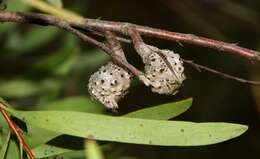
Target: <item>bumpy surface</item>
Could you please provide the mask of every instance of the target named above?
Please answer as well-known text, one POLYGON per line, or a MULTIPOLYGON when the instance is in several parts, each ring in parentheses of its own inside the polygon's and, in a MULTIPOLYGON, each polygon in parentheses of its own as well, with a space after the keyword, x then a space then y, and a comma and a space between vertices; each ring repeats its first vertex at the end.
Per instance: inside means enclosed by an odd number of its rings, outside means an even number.
POLYGON ((117 103, 120 99, 124 97, 124 96, 127 92, 127 90, 130 86, 131 79, 131 75, 124 69, 112 63, 108 63, 107 65, 103 66, 89 78, 88 89, 91 96, 95 99, 99 101, 103 104, 108 108, 114 110, 118 109, 118 105, 117 103))
POLYGON ((152 91, 160 94, 164 94, 173 95, 177 93, 179 88, 182 84, 185 79, 183 63, 180 58, 180 56, 172 51, 168 50, 162 50, 155 47, 148 45, 146 45, 141 48, 144 50, 138 50, 145 52, 142 57, 145 64, 145 73, 147 78, 151 81, 152 91))

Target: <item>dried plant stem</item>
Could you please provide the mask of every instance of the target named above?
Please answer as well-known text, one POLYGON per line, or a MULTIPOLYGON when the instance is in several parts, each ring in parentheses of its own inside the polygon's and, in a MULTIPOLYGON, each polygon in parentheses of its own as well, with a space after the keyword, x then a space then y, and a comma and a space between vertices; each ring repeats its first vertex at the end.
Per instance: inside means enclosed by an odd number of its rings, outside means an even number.
POLYGON ((124 63, 123 67, 127 67, 128 71, 129 70, 136 76, 147 86, 151 85, 150 84, 150 82, 145 76, 142 72, 129 63, 128 62, 126 58, 123 50, 121 46, 119 41, 117 39, 114 33, 110 32, 111 31, 106 31, 105 34, 105 36, 107 40, 112 51, 114 52, 112 56, 114 60, 115 59, 117 58, 123 63, 124 63))
MULTIPOLYGON (((214 48, 221 51, 227 51, 232 53, 235 55, 242 56, 255 61, 260 61, 260 54, 256 51, 236 46, 236 45, 204 38, 188 34, 183 34, 166 31, 127 23, 116 22, 104 21, 89 19, 85 19, 84 23, 79 23, 77 24, 73 22, 65 20, 56 16, 48 15, 46 14, 32 13, 12 12, 4 11, 0 11, 0 22, 8 22, 25 23, 29 23, 41 25, 52 25, 67 31, 75 35, 79 38, 85 42, 89 43, 101 49, 108 54, 118 63, 123 66, 129 69, 132 73, 136 75, 140 73, 136 68, 125 61, 123 61, 119 58, 113 57, 114 53, 112 49, 107 46, 103 43, 96 40, 86 35, 73 27, 79 27, 84 28, 89 31, 89 30, 98 31, 99 34, 104 33, 108 31, 112 32, 113 31, 121 33, 127 35, 129 34, 128 30, 130 25, 132 29, 135 28, 137 32, 144 35, 153 36, 159 38, 171 40, 175 40, 181 42, 194 43, 192 44, 196 45, 214 48)), ((193 64, 187 61, 185 62, 197 68, 200 68, 227 78, 233 79, 240 82, 245 83, 256 85, 260 85, 258 81, 253 81, 247 80, 229 75, 198 64, 193 64)), ((130 42, 129 39, 123 39, 123 42, 130 42)), ((119 40, 123 38, 115 37, 119 40)), ((142 78, 145 80, 145 77, 142 78)))
POLYGON ((211 39, 190 34, 178 33, 159 29, 143 26, 137 25, 121 22, 115 22, 107 21, 92 19, 86 19, 86 22, 83 24, 72 24, 74 23, 70 24, 77 27, 88 29, 86 28, 90 28, 94 30, 102 31, 107 30, 120 33, 127 35, 129 35, 124 31, 125 26, 127 26, 131 25, 135 27, 138 32, 142 35, 151 37, 173 41, 180 43, 186 43, 203 47, 210 48, 217 50, 221 52, 225 52, 233 54, 235 56, 239 56, 244 57, 250 60, 256 61, 260 61, 260 52, 244 48, 239 46, 238 47, 236 43, 228 43, 211 39))
POLYGON ((30 158, 31 159, 35 159, 35 157, 32 151, 29 146, 28 146, 20 133, 19 127, 15 124, 4 109, 3 108, 4 106, 1 102, 0 104, 0 109, 1 113, 8 124, 11 130, 17 138, 21 145, 22 145, 23 149, 27 154, 30 158))
POLYGON ((232 54, 236 56, 241 56, 254 61, 260 61, 260 52, 244 48, 239 46, 235 43, 228 43, 211 39, 190 34, 179 33, 175 32, 158 29, 149 27, 131 24, 123 22, 116 22, 100 20, 96 19, 84 18, 72 12, 62 8, 56 8, 47 4, 47 3, 37 0, 20 0, 27 4, 32 6, 44 12, 58 16, 59 16, 70 22, 72 26, 80 27, 80 28, 88 30, 89 29, 98 30, 103 32, 108 31, 118 32, 124 34, 128 35, 123 28, 129 25, 135 26, 139 33, 146 36, 174 41, 180 43, 186 43, 199 46, 215 49, 222 52, 227 52, 232 54))
POLYGON ((231 79, 242 83, 254 85, 260 85, 260 81, 256 81, 248 80, 241 78, 233 76, 229 74, 224 73, 208 67, 201 65, 198 64, 193 62, 194 61, 182 59, 184 62, 194 67, 198 70, 200 71, 201 69, 217 75, 219 75, 225 78, 231 79))

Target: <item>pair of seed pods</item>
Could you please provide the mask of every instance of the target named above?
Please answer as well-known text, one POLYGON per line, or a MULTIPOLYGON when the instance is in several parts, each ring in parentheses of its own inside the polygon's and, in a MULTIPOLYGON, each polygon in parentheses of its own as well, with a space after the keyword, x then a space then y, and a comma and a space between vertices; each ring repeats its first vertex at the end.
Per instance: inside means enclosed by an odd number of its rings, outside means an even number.
MULTIPOLYGON (((148 45, 143 43, 140 47, 136 47, 136 50, 143 60, 145 73, 144 72, 145 77, 149 80, 149 84, 151 87, 152 92, 158 93, 160 94, 175 95, 185 79, 183 63, 180 58, 179 54, 177 54, 170 50, 163 50, 153 46, 148 45)), ((132 78, 133 75, 123 68, 111 62, 101 67, 98 71, 91 75, 88 85, 88 89, 91 96, 103 104, 108 108, 114 110, 118 108, 117 102, 121 99, 127 94, 127 90, 129 89, 132 78)))

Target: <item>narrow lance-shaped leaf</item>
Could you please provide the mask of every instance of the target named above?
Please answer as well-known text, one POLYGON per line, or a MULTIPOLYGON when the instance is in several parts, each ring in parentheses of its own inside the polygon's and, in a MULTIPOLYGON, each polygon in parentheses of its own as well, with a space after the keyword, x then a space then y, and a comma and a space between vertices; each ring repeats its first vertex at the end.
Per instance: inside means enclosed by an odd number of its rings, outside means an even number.
POLYGON ((10 138, 11 134, 10 130, 9 129, 7 133, 4 137, 4 135, 0 136, 3 137, 4 140, 2 144, 1 142, 0 158, 0 159, 4 159, 6 154, 9 143, 10 138))
POLYGON ((106 112, 104 106, 96 102, 93 102, 90 98, 83 96, 75 96, 73 97, 69 97, 59 100, 53 102, 38 106, 35 107, 36 110, 56 110, 75 111, 92 113, 98 113, 98 114, 106 112))
POLYGON ((240 135, 247 130, 247 126, 243 125, 226 123, 199 123, 176 121, 165 121, 140 119, 121 117, 115 117, 86 113, 62 111, 18 111, 7 109, 11 114, 24 121, 28 124, 31 124, 39 127, 66 134, 81 137, 98 140, 122 142, 127 143, 156 145, 169 146, 186 146, 205 145, 217 143, 231 139, 240 135))
POLYGON ((6 159, 18 159, 20 156, 20 151, 19 147, 14 140, 10 140, 9 144, 5 158, 6 159))
POLYGON ((125 115, 126 117, 141 118, 145 119, 162 120, 167 120, 175 117, 181 114, 187 110, 188 110, 192 103, 192 98, 190 98, 188 99, 173 103, 169 103, 157 106, 147 108, 135 111, 125 115))
MULTIPOLYGON (((160 120, 166 120, 174 117, 184 112, 191 106, 192 102, 192 98, 191 98, 177 102, 165 104, 148 108, 146 108, 124 115, 124 116, 136 118, 148 118, 160 120)), ((103 106, 97 105, 91 101, 87 98, 82 96, 83 97, 79 96, 75 97, 71 97, 44 105, 36 108, 38 110, 52 110, 81 111, 95 113, 99 113, 97 114, 103 113, 103 106)), ((33 151, 37 158, 42 158, 51 156, 61 154, 68 152, 71 152, 72 150, 54 146, 48 145, 45 145, 47 144, 36 147, 33 151)), ((44 141, 44 139, 49 139, 42 135, 41 135, 40 139, 44 141)), ((39 135, 32 135, 32 137, 37 138, 36 142, 37 140, 38 142, 39 135)), ((41 133, 47 131, 44 129, 39 129, 41 133)), ((29 132, 34 133, 29 130, 27 131, 29 132)), ((60 134, 62 133, 58 133, 56 134, 60 134)), ((34 139, 32 139, 35 143, 34 139)), ((53 136, 54 137, 57 135, 53 136)))
POLYGON ((67 149, 65 148, 57 147, 49 145, 43 145, 41 146, 40 146, 34 149, 33 150, 34 155, 38 158, 43 158, 56 155, 68 152, 72 152, 74 150, 67 149))
POLYGON ((57 132, 44 129, 40 128, 39 128, 36 126, 28 124, 27 127, 28 132, 27 133, 23 133, 23 136, 26 142, 31 148, 38 147, 38 146, 48 142, 49 141, 63 134, 57 132))
MULTIPOLYGON (((74 97, 70 97, 59 100, 46 104, 39 106, 35 106, 34 109, 39 110, 55 110, 74 111, 84 112, 95 113, 99 114, 105 112, 104 108, 101 104, 92 102, 91 99, 83 96, 76 96, 74 97)), ((62 133, 58 132, 51 131, 44 129, 38 127, 33 125, 28 124, 27 126, 28 132, 24 134, 24 136, 28 145, 33 148, 37 146, 37 147, 58 136, 62 135, 62 133)), ((58 150, 56 149, 58 148, 54 147, 55 151, 58 150)))

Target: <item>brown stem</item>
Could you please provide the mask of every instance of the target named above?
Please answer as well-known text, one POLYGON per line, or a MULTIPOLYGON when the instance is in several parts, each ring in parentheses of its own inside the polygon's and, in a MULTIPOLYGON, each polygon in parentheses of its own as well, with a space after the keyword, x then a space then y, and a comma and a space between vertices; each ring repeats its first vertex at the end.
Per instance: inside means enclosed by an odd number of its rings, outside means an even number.
MULTIPOLYGON (((256 51, 240 47, 235 44, 232 44, 214 40, 189 34, 185 34, 172 32, 153 28, 120 22, 116 22, 106 21, 91 19, 86 19, 86 22, 83 24, 68 22, 58 17, 45 14, 33 13, 12 12, 4 11, 0 11, 0 22, 8 22, 27 23, 31 23, 41 25, 52 25, 65 30, 75 35, 85 42, 87 42, 103 50, 113 58, 113 50, 112 50, 104 44, 82 33, 73 27, 78 27, 82 29, 96 31, 103 33, 106 31, 112 31, 127 35, 129 34, 128 30, 130 26, 135 28, 140 34, 153 37, 170 40, 178 42, 184 42, 200 46, 212 48, 221 51, 229 52, 235 55, 245 57, 251 60, 260 61, 260 53, 256 51)), ((257 85, 260 83, 257 81, 251 81, 232 76, 227 74, 223 73, 217 71, 198 64, 193 64, 196 68, 200 68, 219 75, 223 76, 227 78, 234 79, 240 82, 245 83, 257 85)), ((121 60, 116 58, 114 58, 115 61, 129 69, 133 74, 136 74, 136 68, 121 60)), ((129 42, 129 39, 123 39, 124 42, 129 42)), ((186 60, 186 63, 192 64, 191 62, 186 60)), ((118 38, 122 40, 122 38, 118 38)))
POLYGON ((211 73, 219 75, 225 78, 231 79, 242 83, 256 85, 260 85, 260 82, 258 81, 247 80, 242 78, 237 77, 224 73, 208 67, 194 63, 193 61, 189 60, 182 59, 184 62, 190 65, 195 67, 196 69, 200 71, 202 69, 206 71, 211 72, 211 73))
POLYGON ((124 32, 126 32, 126 34, 128 34, 130 36, 134 44, 141 43, 143 43, 143 40, 139 32, 136 27, 132 26, 129 26, 128 29, 126 25, 125 28, 128 30, 124 32))
MULTIPOLYGON (((260 52, 244 48, 237 45, 233 43, 228 43, 211 39, 190 34, 178 33, 159 29, 143 26, 131 24, 123 22, 116 22, 108 21, 93 19, 86 18, 85 23, 67 22, 72 26, 87 30, 94 30, 103 32, 108 31, 116 32, 128 35, 125 29, 127 25, 128 28, 129 25, 134 26, 140 34, 151 37, 169 40, 177 42, 186 43, 204 47, 215 49, 222 52, 228 52, 236 56, 241 56, 246 58, 250 60, 260 61, 260 52)), ((16 12, 0 11, 0 21, 4 22, 9 21, 23 23, 35 23, 43 25, 44 24, 51 24, 49 23, 45 23, 41 17, 44 16, 50 20, 54 18, 54 16, 46 15, 47 14, 27 13, 16 12)))
MULTIPOLYGON (((16 12, 0 12, 0 21, 4 21, 22 23, 32 23, 42 25, 52 25, 67 31, 75 35, 79 38, 85 42, 89 43, 101 49, 113 58, 113 60, 117 62, 119 64, 129 69, 133 74, 138 76, 141 79, 145 78, 144 77, 140 71, 126 61, 121 58, 117 56, 114 56, 114 54, 113 50, 105 45, 105 44, 98 41, 88 36, 74 28, 70 26, 70 24, 66 21, 58 17, 44 14, 36 14, 16 12)), ((147 84, 147 82, 144 83, 147 84)))
MULTIPOLYGON (((221 72, 214 69, 212 69, 208 67, 194 63, 193 61, 189 60, 182 59, 182 61, 183 61, 188 64, 194 67, 198 70, 202 69, 207 71, 221 76, 225 78, 232 79, 239 82, 249 84, 256 85, 260 85, 260 82, 258 81, 254 81, 248 80, 241 78, 237 77, 221 72)), ((140 35, 136 29, 130 26, 128 30, 128 33, 132 40, 136 48, 138 48, 140 43, 144 43, 141 36, 140 35)), ((168 66, 168 67, 172 69, 171 66, 167 60, 165 60, 164 55, 163 55, 158 52, 158 56, 159 54, 165 62, 168 66)), ((173 71, 172 71, 173 73, 175 72, 173 71)), ((137 52, 139 52, 138 50, 137 52)))
POLYGON ((0 109, 1 113, 5 119, 9 126, 11 130, 15 135, 17 138, 19 142, 22 146, 24 150, 30 158, 31 159, 35 159, 35 157, 32 151, 29 146, 28 146, 20 133, 19 127, 13 122, 7 113, 2 107, 4 107, 4 106, 1 102, 0 104, 0 109))
POLYGON ((237 44, 232 43, 228 43, 211 39, 190 34, 178 33, 159 29, 143 26, 137 25, 121 22, 114 22, 101 20, 91 19, 86 19, 86 23, 82 25, 78 24, 71 24, 73 25, 82 28, 90 28, 95 29, 101 31, 108 30, 128 35, 125 29, 125 27, 133 26, 137 29, 140 34, 147 36, 156 38, 169 40, 172 41, 191 44, 204 47, 209 48, 215 49, 222 52, 228 52, 236 56, 241 56, 246 58, 250 60, 259 61, 260 61, 260 52, 244 48, 236 45, 237 44))
MULTIPOLYGON (((104 33, 102 32, 96 31, 92 29, 88 29, 88 30, 91 34, 96 35, 101 37, 105 37, 104 33)), ((133 42, 129 39, 117 36, 116 35, 116 40, 120 41, 121 42, 127 43, 131 43, 133 42)), ((107 31, 110 32, 112 31, 107 31)))
POLYGON ((126 58, 123 50, 121 46, 119 41, 117 39, 114 33, 110 32, 111 31, 106 31, 105 34, 105 36, 108 42, 109 46, 114 53, 113 52, 113 56, 112 54, 113 59, 119 59, 120 62, 121 60, 121 66, 123 63, 123 67, 125 67, 129 70, 136 76, 147 86, 151 85, 150 84, 150 81, 146 78, 142 72, 129 63, 128 62, 126 58))
POLYGON ((105 34, 105 36, 107 40, 108 44, 110 48, 113 52, 113 55, 111 56, 114 56, 118 58, 121 58, 121 61, 127 61, 126 57, 125 56, 124 52, 119 42, 116 38, 116 35, 113 33, 109 31, 106 31, 105 34))

